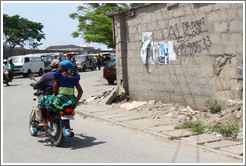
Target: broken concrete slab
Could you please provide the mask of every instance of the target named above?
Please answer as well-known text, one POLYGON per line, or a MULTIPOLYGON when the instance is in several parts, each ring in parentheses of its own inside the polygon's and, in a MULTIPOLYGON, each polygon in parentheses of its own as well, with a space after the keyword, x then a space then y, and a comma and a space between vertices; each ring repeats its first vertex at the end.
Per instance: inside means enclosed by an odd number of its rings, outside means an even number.
POLYGON ((117 85, 115 89, 104 99, 103 98, 102 103, 107 104, 111 104, 115 98, 120 97, 124 97, 125 95, 125 89, 121 86, 117 85))
POLYGON ((182 138, 182 140, 186 140, 186 141, 198 144, 202 144, 210 142, 214 142, 219 141, 222 139, 220 138, 219 138, 212 134, 210 134, 204 133, 206 134, 192 136, 188 137, 182 138))
POLYGON ((232 146, 239 145, 243 143, 241 142, 234 141, 228 140, 222 140, 218 142, 205 143, 204 146, 212 148, 218 148, 232 146))
POLYGON ((134 109, 138 107, 147 103, 146 101, 135 101, 131 103, 125 103, 120 105, 120 108, 125 111, 129 111, 134 109))
POLYGON ((243 144, 239 145, 231 146, 228 147, 220 148, 218 149, 220 150, 232 153, 239 155, 243 155, 243 144))
POLYGON ((194 133, 190 131, 186 130, 173 130, 171 131, 167 131, 163 132, 163 133, 172 137, 187 137, 193 135, 194 135, 194 133))
POLYGON ((159 133, 169 131, 174 130, 175 125, 170 125, 166 124, 168 125, 162 125, 149 128, 149 130, 154 131, 159 133))
POLYGON ((142 119, 134 120, 124 121, 124 123, 136 126, 143 128, 150 128, 158 125, 162 125, 162 123, 158 121, 149 119, 150 118, 145 118, 147 119, 142 119))
MULTIPOLYGON (((149 112, 145 113, 139 114, 132 112, 124 111, 120 111, 122 112, 118 115, 122 114, 120 115, 126 115, 130 118, 128 119, 139 119, 143 117, 148 118, 150 117, 151 113, 147 113, 149 112)), ((114 117, 117 118, 117 117, 118 116, 114 117)), ((112 119, 114 118, 113 116, 112 119)))
POLYGON ((130 114, 132 115, 127 114, 129 115, 126 114, 126 116, 121 116, 110 118, 115 120, 118 121, 123 122, 135 120, 141 120, 149 117, 145 115, 136 115, 130 114))

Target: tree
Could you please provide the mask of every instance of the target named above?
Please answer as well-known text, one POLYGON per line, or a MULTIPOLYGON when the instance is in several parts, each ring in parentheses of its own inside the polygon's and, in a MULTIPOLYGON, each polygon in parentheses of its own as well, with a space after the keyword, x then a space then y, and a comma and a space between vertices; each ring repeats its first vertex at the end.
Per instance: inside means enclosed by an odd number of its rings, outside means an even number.
POLYGON ((78 6, 77 9, 78 7, 77 13, 73 13, 68 16, 73 19, 78 19, 79 23, 78 28, 78 30, 72 33, 72 37, 77 37, 81 36, 85 41, 89 43, 92 42, 96 42, 105 44, 110 48, 114 48, 115 46, 113 43, 113 33, 112 20, 106 15, 108 14, 113 12, 113 11, 125 9, 129 7, 129 5, 124 3, 87 3, 83 6, 78 6))
POLYGON ((30 48, 36 48, 43 43, 38 43, 41 39, 45 39, 45 35, 42 31, 43 25, 40 23, 30 21, 24 18, 22 18, 18 15, 15 15, 11 17, 6 14, 3 14, 3 33, 4 37, 3 42, 4 40, 4 46, 8 47, 13 48, 19 45, 19 46, 24 47, 24 44, 25 46, 28 41, 30 48))

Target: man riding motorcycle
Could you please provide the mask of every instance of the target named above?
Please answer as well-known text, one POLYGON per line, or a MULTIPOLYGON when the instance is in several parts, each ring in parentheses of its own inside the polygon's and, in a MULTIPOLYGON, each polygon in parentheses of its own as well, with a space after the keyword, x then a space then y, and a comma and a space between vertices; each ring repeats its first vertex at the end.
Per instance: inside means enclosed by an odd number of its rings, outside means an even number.
POLYGON ((3 61, 3 72, 4 80, 5 80, 7 85, 10 85, 10 81, 11 82, 13 78, 13 74, 11 72, 11 66, 7 60, 5 58, 3 61))
MULTIPOLYGON (((54 76, 54 72, 57 71, 58 65, 60 61, 57 59, 53 59, 50 65, 52 69, 53 70, 49 72, 44 74, 40 80, 36 83, 32 83, 29 85, 33 86, 33 89, 38 89, 43 91, 43 95, 51 95, 53 94, 54 76)), ((41 122, 43 118, 44 122, 45 121, 46 115, 46 110, 40 109, 38 105, 39 101, 42 96, 39 96, 37 100, 36 99, 36 104, 34 109, 35 115, 35 120, 38 122, 41 122)), ((46 125, 43 121, 42 123, 40 123, 36 126, 42 127, 40 126, 46 126, 47 124, 46 125)))

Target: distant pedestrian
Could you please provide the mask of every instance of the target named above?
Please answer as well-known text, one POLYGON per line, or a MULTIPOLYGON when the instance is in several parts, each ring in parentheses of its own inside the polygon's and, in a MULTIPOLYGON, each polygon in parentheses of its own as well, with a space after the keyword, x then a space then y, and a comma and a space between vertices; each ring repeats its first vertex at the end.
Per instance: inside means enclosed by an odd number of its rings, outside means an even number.
POLYGON ((101 60, 102 62, 101 57, 100 55, 98 56, 97 57, 97 62, 98 70, 100 70, 101 66, 101 60))

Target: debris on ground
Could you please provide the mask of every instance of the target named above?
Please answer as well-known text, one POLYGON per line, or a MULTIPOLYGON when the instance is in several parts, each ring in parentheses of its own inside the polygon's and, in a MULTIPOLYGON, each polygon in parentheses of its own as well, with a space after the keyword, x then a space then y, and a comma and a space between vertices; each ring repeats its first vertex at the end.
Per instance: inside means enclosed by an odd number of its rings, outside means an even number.
POLYGON ((93 96, 92 96, 89 98, 83 100, 83 102, 88 103, 89 103, 97 99, 103 99, 107 97, 108 95, 109 97, 109 94, 115 89, 113 88, 109 88, 109 89, 105 91, 101 94, 93 96))
MULTIPOLYGON (((111 107, 119 107, 124 111, 145 112, 150 112, 150 119, 162 119, 162 117, 168 116, 173 119, 178 121, 179 125, 187 121, 194 121, 201 122, 206 125, 224 124, 228 122, 235 124, 242 128, 243 124, 243 105, 237 105, 233 107, 223 110, 218 113, 211 113, 207 110, 194 110, 190 107, 181 105, 178 103, 163 103, 160 101, 151 100, 149 101, 132 101, 128 98, 124 98, 124 93, 120 89, 116 87, 117 88, 112 88, 106 91, 101 95, 93 96, 85 101, 88 102, 97 102, 97 103, 101 102, 106 104, 110 104, 111 107), (117 99, 118 96, 118 101, 117 99)), ((240 130, 237 137, 241 139, 243 136, 243 132, 244 131, 240 130)))
POLYGON ((140 102, 134 101, 130 103, 124 103, 120 105, 120 108, 125 111, 129 111, 134 109, 138 107, 147 103, 148 102, 140 102))

